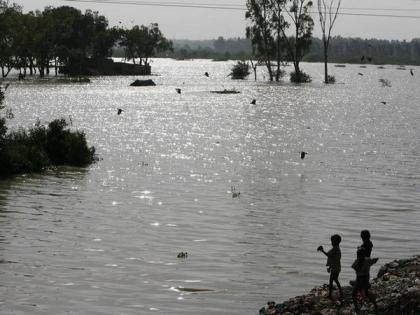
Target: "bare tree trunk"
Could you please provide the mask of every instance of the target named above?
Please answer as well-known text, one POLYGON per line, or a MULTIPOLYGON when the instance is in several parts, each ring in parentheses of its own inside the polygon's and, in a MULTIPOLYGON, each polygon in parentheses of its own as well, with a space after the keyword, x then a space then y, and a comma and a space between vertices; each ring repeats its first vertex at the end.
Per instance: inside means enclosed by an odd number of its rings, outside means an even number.
POLYGON ((324 44, 324 70, 325 80, 324 82, 328 84, 329 83, 328 76, 328 47, 327 42, 325 38, 325 36, 323 36, 324 44))
POLYGON ((257 81, 257 64, 254 64, 253 60, 251 58, 250 60, 251 66, 253 70, 254 74, 254 80, 257 81))
POLYGON ((33 75, 33 71, 34 65, 33 60, 30 56, 29 61, 29 66, 30 74, 31 76, 33 75))

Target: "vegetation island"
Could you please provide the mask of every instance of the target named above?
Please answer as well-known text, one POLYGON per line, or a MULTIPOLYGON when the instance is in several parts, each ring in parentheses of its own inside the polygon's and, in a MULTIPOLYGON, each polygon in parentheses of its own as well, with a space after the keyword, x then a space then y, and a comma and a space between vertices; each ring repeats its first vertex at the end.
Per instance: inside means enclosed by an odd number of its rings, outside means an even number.
POLYGON ((20 129, 16 131, 9 132, 5 120, 13 118, 9 115, 1 115, 4 110, 3 102, 5 93, 0 85, 0 177, 10 176, 16 174, 35 172, 39 172, 49 167, 65 165, 81 167, 86 166, 92 163, 96 160, 94 147, 89 147, 84 133, 79 131, 72 131, 68 129, 68 123, 63 119, 55 119, 46 126, 37 121, 34 127, 28 130, 20 129))

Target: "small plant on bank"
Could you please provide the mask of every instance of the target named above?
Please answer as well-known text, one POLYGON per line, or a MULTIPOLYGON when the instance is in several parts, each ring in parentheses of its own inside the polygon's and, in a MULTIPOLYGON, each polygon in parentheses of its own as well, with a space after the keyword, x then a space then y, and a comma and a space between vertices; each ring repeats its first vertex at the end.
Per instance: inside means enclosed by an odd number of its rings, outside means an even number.
POLYGON ((293 72, 290 73, 290 81, 294 83, 308 83, 312 81, 312 79, 309 75, 304 72, 299 72, 297 73, 293 71, 293 72))
POLYGON ((234 65, 231 71, 230 75, 232 78, 233 79, 245 79, 250 73, 249 69, 250 67, 248 63, 244 61, 238 61, 237 64, 234 65))

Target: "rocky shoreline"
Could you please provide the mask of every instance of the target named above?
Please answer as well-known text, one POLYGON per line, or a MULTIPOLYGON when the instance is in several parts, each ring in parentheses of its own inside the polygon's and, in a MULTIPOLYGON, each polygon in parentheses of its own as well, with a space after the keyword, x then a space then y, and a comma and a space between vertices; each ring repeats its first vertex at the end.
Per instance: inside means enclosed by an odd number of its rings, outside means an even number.
MULTIPOLYGON (((378 307, 378 314, 383 315, 420 315, 420 255, 409 259, 396 260, 381 267, 376 278, 371 281, 371 287, 370 291, 375 294, 378 307)), ((258 312, 261 315, 337 315, 350 315, 355 313, 351 295, 352 289, 350 286, 343 287, 344 295, 344 299, 340 300, 336 296, 332 301, 328 297, 328 285, 324 284, 323 286, 312 289, 309 294, 293 298, 285 302, 278 304, 270 302, 258 312)), ((360 314, 366 315, 371 314, 375 314, 373 307, 368 301, 364 301, 361 308, 360 314)))

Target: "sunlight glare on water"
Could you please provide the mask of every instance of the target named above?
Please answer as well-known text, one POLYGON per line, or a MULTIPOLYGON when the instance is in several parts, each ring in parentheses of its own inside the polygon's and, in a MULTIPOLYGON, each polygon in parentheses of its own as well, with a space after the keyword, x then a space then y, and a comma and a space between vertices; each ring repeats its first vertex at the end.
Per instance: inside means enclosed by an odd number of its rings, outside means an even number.
POLYGON ((73 128, 85 131, 89 143, 96 147, 100 161, 86 169, 64 169, 0 181, 0 313, 8 314, 253 314, 269 300, 281 301, 326 282, 325 258, 315 251, 319 244, 329 247, 330 234, 339 233, 343 236, 342 248, 343 284, 354 278, 351 268, 361 229, 370 229, 374 245, 373 254, 382 262, 419 253, 420 222, 419 165, 420 151, 419 78, 389 66, 382 70, 372 65, 362 70, 356 65, 339 68, 329 67, 339 83, 327 86, 322 83, 322 64, 303 64, 303 69, 313 76, 313 83, 297 86, 287 82, 272 84, 261 81, 234 81, 227 77, 233 62, 156 60, 152 65, 156 87, 133 88, 129 86, 135 77, 92 77, 92 84, 62 84, 27 82, 14 82, 8 91, 6 103, 16 114, 11 126, 32 126, 38 118, 43 124, 57 117, 72 118, 73 128), (234 87, 242 94, 222 95, 209 92, 234 87), (393 87, 382 87, 379 78, 390 79, 393 87), (232 198, 231 187, 241 194, 239 198, 232 198), (187 258, 176 258, 179 252, 188 252, 187 258), (301 150, 309 153, 304 160, 299 159, 301 150), (117 108, 125 109, 117 116, 117 108), (256 105, 249 104, 255 97, 256 105))

